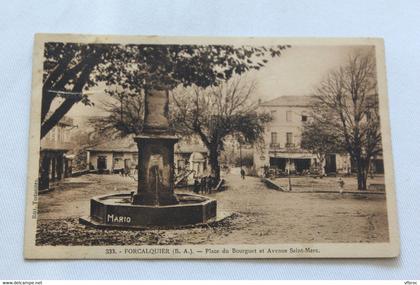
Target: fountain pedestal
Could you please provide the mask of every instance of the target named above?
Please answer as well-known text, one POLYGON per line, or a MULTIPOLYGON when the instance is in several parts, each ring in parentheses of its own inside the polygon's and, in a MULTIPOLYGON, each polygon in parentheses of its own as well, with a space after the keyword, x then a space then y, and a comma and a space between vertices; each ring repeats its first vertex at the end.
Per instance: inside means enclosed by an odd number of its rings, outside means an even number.
POLYGON ((217 204, 216 200, 203 196, 188 194, 174 194, 174 145, 179 139, 169 131, 168 108, 168 90, 153 90, 145 93, 145 116, 143 133, 135 138, 138 148, 138 186, 136 194, 113 194, 91 198, 90 216, 80 218, 80 222, 87 225, 104 228, 131 228, 135 229, 147 227, 164 226, 179 226, 205 224, 223 219, 227 216, 223 214, 218 216, 216 212, 217 204))
POLYGON ((179 203, 174 193, 174 145, 178 140, 177 136, 165 135, 150 135, 135 136, 138 147, 138 186, 137 193, 133 197, 133 204, 138 205, 173 205, 179 203))

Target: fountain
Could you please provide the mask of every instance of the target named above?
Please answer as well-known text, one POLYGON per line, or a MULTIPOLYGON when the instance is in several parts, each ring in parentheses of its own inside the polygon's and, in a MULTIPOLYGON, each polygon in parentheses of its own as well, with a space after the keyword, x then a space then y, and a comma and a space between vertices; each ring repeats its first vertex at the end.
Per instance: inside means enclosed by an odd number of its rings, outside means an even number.
POLYGON ((137 193, 115 194, 95 197, 90 200, 90 216, 79 218, 81 224, 105 228, 137 228, 197 225, 198 224, 206 224, 224 219, 226 214, 216 215, 217 201, 204 196, 189 194, 174 194, 174 144, 179 140, 169 129, 168 115, 169 111, 169 90, 162 88, 147 91, 145 97, 145 105, 144 126, 142 134, 134 138, 138 147, 138 184, 137 193))

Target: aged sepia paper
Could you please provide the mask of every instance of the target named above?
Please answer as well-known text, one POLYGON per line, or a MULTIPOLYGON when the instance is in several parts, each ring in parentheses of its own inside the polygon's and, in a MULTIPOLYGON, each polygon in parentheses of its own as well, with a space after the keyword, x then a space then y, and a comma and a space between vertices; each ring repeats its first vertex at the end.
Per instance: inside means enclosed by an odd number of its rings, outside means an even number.
POLYGON ((39 34, 35 36, 34 52, 24 254, 26 259, 219 259, 250 258, 350 258, 394 257, 399 255, 399 244, 383 43, 383 39, 248 38, 160 37, 39 34))

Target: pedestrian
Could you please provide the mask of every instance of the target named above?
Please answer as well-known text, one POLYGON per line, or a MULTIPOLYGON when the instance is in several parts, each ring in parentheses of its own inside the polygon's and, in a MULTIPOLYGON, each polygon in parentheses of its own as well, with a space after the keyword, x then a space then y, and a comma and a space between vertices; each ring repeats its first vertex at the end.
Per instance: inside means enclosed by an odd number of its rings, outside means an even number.
POLYGON ((344 182, 342 178, 341 177, 338 179, 339 193, 342 194, 343 194, 344 186, 345 183, 344 182))
POLYGON ((200 189, 200 183, 197 178, 198 177, 194 177, 194 181, 193 192, 197 194, 199 193, 200 189))
POLYGON ((245 172, 243 168, 241 168, 240 172, 242 180, 243 179, 245 179, 245 172))
POLYGON ((206 192, 207 194, 211 192, 212 183, 212 179, 211 175, 208 175, 206 178, 206 192))
POLYGON ((213 181, 214 180, 212 176, 210 175, 209 174, 206 180, 207 181, 206 186, 206 193, 210 194, 212 190, 213 184, 214 184, 213 181))
POLYGON ((124 176, 127 177, 129 176, 130 169, 127 163, 126 165, 125 163, 124 167, 123 172, 124 170, 124 176))
POLYGON ((201 177, 200 186, 200 191, 201 193, 205 193, 206 189, 206 177, 204 176, 201 177))

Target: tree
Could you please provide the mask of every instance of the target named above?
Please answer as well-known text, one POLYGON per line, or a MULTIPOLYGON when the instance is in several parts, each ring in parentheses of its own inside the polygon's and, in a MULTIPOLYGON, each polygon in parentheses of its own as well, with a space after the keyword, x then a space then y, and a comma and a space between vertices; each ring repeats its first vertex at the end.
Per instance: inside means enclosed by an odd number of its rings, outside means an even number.
POLYGON ((45 44, 44 53, 41 123, 41 138, 45 136, 75 104, 80 102, 87 105, 92 104, 87 94, 89 89, 103 81, 109 88, 117 84, 130 92, 140 94, 140 92, 158 86, 163 86, 170 89, 179 85, 188 86, 194 85, 202 87, 207 87, 229 79, 235 74, 241 74, 251 69, 260 69, 267 61, 266 56, 279 56, 287 46, 260 47, 223 45, 132 45, 98 44, 60 43, 52 42, 45 44), (63 100, 57 108, 52 110, 52 102, 58 98, 63 100))
POLYGON ((45 136, 64 116, 72 107, 76 103, 81 102, 88 105, 92 103, 83 91, 96 84, 95 83, 93 76, 99 64, 108 61, 119 51, 119 46, 115 45, 87 44, 67 43, 46 43, 44 49, 44 59, 42 96, 41 115, 41 139, 45 136), (62 102, 55 110, 51 110, 52 103, 56 98, 61 98, 62 102))
POLYGON ((130 134, 134 134, 138 135, 143 129, 144 111, 144 96, 141 94, 134 94, 116 89, 113 90, 109 89, 106 92, 114 99, 108 102, 103 101, 104 108, 108 115, 100 117, 96 117, 89 121, 90 125, 94 127, 95 131, 103 136, 109 137, 113 137, 117 136, 122 137, 130 134))
POLYGON ((325 124, 320 124, 319 120, 311 120, 304 124, 301 141, 301 147, 312 152, 317 157, 319 164, 319 168, 321 175, 325 174, 324 162, 325 163, 327 154, 334 153, 339 153, 343 151, 342 147, 343 143, 339 135, 332 130, 328 128, 325 124))
POLYGON ((329 129, 333 133, 339 135, 343 142, 343 146, 350 155, 357 169, 358 190, 367 190, 366 184, 371 158, 381 153, 382 149, 376 73, 376 68, 374 54, 370 52, 368 53, 359 53, 350 55, 347 64, 332 72, 328 76, 320 85, 316 92, 313 116, 316 123, 325 129, 329 129))
POLYGON ((204 89, 196 86, 188 89, 183 89, 173 93, 172 97, 174 106, 173 110, 174 114, 174 124, 176 128, 185 134, 195 134, 199 136, 209 152, 209 160, 213 176, 218 180, 220 179, 220 173, 219 156, 224 147, 225 140, 241 137, 245 143, 254 143, 262 139, 265 129, 265 125, 271 120, 271 116, 266 113, 257 113, 256 110, 257 105, 251 101, 251 96, 256 88, 254 83, 247 83, 238 76, 224 83, 204 89))

